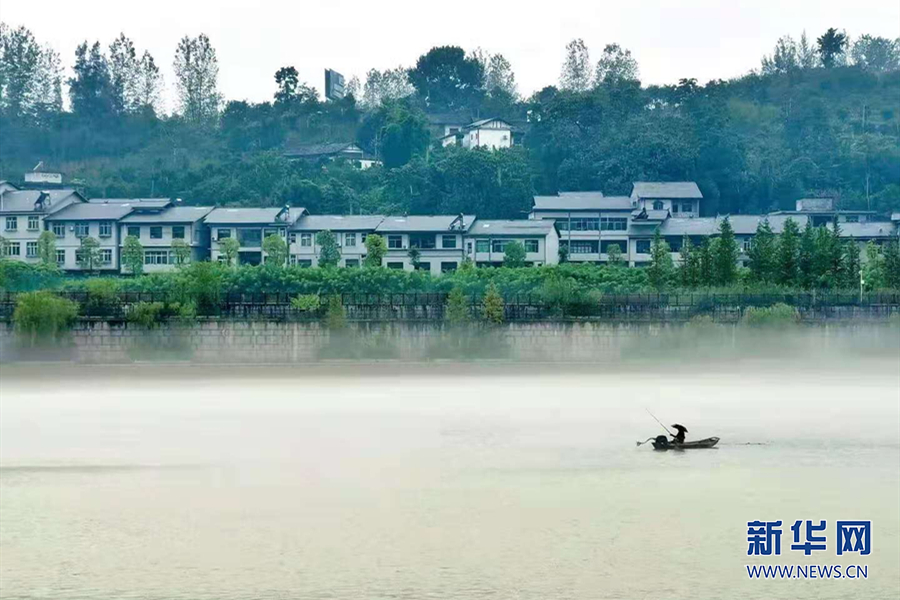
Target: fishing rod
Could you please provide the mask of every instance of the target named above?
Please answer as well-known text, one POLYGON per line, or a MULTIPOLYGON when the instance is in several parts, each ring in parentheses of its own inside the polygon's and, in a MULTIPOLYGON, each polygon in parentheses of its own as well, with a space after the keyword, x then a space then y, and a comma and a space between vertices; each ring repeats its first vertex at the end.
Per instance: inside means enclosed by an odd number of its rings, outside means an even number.
POLYGON ((645 407, 645 411, 661 426, 662 426, 664 430, 666 430, 668 434, 674 436, 670 430, 658 419, 645 407))

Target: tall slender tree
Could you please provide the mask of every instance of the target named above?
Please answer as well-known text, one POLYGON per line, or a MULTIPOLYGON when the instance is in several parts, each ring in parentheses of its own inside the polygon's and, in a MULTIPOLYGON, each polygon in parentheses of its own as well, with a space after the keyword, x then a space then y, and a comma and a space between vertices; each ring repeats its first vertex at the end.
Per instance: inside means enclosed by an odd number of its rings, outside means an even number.
POLYGON ((196 124, 207 124, 214 123, 218 117, 222 97, 218 90, 218 76, 219 70, 216 52, 206 34, 201 34, 195 38, 187 36, 181 39, 177 47, 173 64, 179 98, 179 108, 182 115, 187 121, 196 124))
POLYGON ((579 92, 587 91, 592 85, 591 63, 588 48, 582 39, 578 38, 571 41, 566 47, 566 56, 562 68, 559 81, 560 88, 564 90, 579 92))
POLYGON ((759 223, 748 254, 749 258, 749 267, 755 282, 769 284, 777 279, 777 254, 776 239, 767 218, 759 223))
POLYGON ((727 286, 734 284, 737 279, 737 263, 739 252, 733 229, 729 218, 725 217, 720 224, 718 237, 713 258, 714 266, 714 278, 716 285, 727 286))
POLYGON ((785 221, 782 232, 778 239, 777 248, 776 282, 784 286, 792 286, 799 285, 799 255, 800 231, 795 221, 790 218, 785 221))

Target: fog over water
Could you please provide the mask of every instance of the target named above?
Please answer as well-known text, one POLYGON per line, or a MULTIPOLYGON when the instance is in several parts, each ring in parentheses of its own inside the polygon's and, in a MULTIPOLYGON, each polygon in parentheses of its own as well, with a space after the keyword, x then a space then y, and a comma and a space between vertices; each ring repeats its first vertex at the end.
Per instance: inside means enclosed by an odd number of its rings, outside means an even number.
POLYGON ((508 599, 655 598, 896 598, 900 593, 900 356, 892 352, 861 356, 836 349, 833 359, 743 362, 729 366, 686 362, 645 365, 554 367, 446 363, 422 365, 336 363, 315 367, 66 366, 3 366, 0 370, 0 598, 497 598, 508 599), (749 581, 744 564, 868 564, 868 580, 749 581), (685 423, 689 439, 720 436, 718 449, 660 453, 634 443, 662 432, 644 407, 667 423, 685 423), (871 518, 873 549, 870 556, 835 556, 834 521, 871 518), (784 520, 782 557, 747 557, 747 520, 784 520), (790 524, 797 519, 827 520, 828 550, 808 556, 790 550, 790 524))

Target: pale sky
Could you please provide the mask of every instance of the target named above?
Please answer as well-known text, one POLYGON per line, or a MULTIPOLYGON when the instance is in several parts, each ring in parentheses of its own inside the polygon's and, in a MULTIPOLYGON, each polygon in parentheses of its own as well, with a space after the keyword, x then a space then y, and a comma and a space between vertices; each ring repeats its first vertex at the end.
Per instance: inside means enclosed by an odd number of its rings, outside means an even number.
POLYGON ((627 0, 616 2, 561 0, 550 2, 453 0, 448 2, 348 0, 315 0, 242 2, 223 0, 213 2, 160 0, 141 2, 117 0, 2 0, 0 19, 11 26, 26 25, 41 42, 48 42, 61 53, 67 72, 73 61, 75 47, 85 39, 108 45, 121 31, 133 39, 140 52, 148 48, 164 73, 169 107, 174 96, 172 61, 179 38, 206 32, 217 51, 220 65, 219 86, 226 99, 270 100, 275 90, 274 73, 280 66, 295 65, 304 81, 323 91, 325 67, 364 80, 367 69, 413 65, 417 57, 435 45, 455 45, 502 53, 512 64, 523 96, 557 82, 566 44, 574 38, 583 37, 595 62, 605 44, 615 42, 631 50, 639 63, 643 84, 675 83, 681 77, 693 77, 704 83, 711 79, 735 77, 759 66, 760 57, 771 50, 779 36, 789 34, 798 40, 804 28, 812 41, 829 27, 844 29, 854 38, 865 33, 893 38, 900 36, 900 0, 824 0, 812 1, 772 0, 627 0))

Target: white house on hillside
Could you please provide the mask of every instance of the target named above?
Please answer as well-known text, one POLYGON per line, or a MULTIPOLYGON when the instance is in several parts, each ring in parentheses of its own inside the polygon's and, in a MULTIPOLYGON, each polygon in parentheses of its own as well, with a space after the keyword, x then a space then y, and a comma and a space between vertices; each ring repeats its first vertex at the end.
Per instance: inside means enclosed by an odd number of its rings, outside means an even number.
POLYGON ((479 120, 469 124, 459 131, 446 135, 439 140, 444 147, 455 144, 468 149, 483 147, 493 150, 512 147, 512 131, 509 123, 501 119, 494 118, 479 120))

